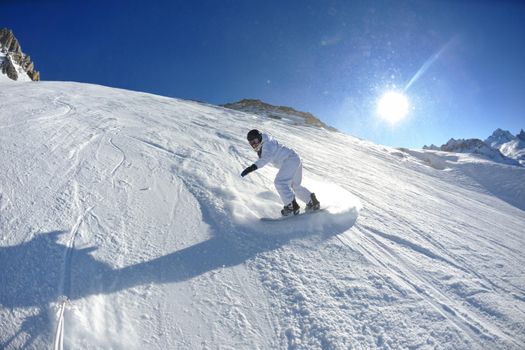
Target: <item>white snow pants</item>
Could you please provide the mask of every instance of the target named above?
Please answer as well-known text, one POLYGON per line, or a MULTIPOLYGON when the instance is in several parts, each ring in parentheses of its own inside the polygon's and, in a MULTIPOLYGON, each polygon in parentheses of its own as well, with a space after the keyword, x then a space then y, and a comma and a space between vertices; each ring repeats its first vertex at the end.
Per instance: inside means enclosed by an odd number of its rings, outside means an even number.
POLYGON ((295 155, 286 159, 282 164, 275 178, 274 183, 284 205, 291 203, 295 196, 300 200, 306 203, 310 202, 310 197, 311 193, 308 189, 301 185, 302 179, 302 164, 300 158, 295 155))

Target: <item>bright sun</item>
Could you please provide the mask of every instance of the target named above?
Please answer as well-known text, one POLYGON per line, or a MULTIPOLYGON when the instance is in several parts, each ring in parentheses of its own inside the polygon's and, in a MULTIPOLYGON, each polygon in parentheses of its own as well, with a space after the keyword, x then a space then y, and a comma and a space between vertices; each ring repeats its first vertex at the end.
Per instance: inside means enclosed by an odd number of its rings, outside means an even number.
POLYGON ((384 94, 380 99, 377 106, 377 111, 380 116, 385 120, 392 124, 396 123, 403 119, 407 114, 409 110, 409 104, 408 100, 406 96, 398 92, 392 92, 392 91, 384 94))

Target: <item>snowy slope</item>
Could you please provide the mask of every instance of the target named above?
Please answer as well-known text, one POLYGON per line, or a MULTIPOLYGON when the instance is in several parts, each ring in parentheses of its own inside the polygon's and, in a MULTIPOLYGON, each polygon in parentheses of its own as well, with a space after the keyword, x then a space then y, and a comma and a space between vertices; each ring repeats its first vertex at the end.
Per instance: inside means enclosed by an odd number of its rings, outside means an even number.
POLYGON ((443 161, 426 162, 421 155, 379 146, 343 134, 270 120, 214 106, 86 84, 53 82, 0 84, 0 236, 0 348, 220 349, 324 349, 369 348, 522 349, 525 345, 525 235, 525 169, 465 158, 464 163, 477 177, 443 161), (306 185, 313 189, 329 211, 276 223, 260 222, 258 217, 277 213, 280 205, 273 187, 274 168, 263 168, 243 179, 238 173, 256 159, 243 137, 253 126, 268 131, 303 155, 306 185), (499 185, 485 176, 496 171, 507 183, 499 185))

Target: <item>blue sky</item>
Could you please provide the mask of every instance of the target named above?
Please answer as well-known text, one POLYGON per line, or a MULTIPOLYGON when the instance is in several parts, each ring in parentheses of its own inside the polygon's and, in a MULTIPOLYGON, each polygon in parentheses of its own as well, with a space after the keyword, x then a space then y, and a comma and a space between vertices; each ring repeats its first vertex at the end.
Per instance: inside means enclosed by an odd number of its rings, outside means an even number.
POLYGON ((451 138, 486 138, 498 127, 517 133, 525 124, 525 6, 521 1, 458 0, 424 1, 254 1, 117 1, 5 0, 0 2, 1 26, 11 28, 21 43, 22 49, 32 57, 43 79, 87 82, 218 104, 256 97, 272 104, 289 106, 313 113, 327 123, 355 136, 390 146, 417 147, 432 143, 441 145, 451 138), (410 111, 407 117, 395 125, 385 122, 377 116, 376 107, 381 94, 393 89, 404 92, 410 101, 410 111))

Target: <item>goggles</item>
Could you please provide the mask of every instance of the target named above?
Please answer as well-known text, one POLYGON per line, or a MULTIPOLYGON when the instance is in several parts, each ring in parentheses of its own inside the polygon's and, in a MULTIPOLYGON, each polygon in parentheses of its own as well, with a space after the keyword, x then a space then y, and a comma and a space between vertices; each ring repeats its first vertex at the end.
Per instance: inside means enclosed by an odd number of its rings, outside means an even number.
POLYGON ((259 151, 262 143, 259 139, 255 138, 257 139, 250 140, 249 143, 251 146, 255 151, 259 151))

